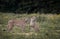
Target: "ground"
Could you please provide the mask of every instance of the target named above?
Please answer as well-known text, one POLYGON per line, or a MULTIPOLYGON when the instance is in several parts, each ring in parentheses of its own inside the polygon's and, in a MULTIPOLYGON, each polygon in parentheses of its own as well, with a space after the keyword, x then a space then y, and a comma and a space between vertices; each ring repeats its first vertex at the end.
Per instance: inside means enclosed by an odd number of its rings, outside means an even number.
POLYGON ((0 13, 0 39, 60 39, 60 13, 59 15, 53 14, 28 14, 30 15, 26 14, 18 14, 6 13, 7 14, 3 13, 0 13), (27 23, 26 27, 25 31, 26 30, 25 32, 21 32, 20 28, 15 26, 12 30, 11 32, 8 32, 3 29, 6 29, 8 20, 13 19, 11 18, 16 18, 17 20, 17 18, 30 17, 31 16, 36 16, 37 18, 37 23, 39 26, 40 31, 38 32, 34 32, 34 30, 30 32, 29 29, 29 25, 27 23))

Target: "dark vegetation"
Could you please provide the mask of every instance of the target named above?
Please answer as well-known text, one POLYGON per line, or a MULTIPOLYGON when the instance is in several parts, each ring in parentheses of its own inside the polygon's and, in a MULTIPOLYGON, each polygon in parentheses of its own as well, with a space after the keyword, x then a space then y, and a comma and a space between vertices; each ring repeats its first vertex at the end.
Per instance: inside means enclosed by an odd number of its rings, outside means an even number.
POLYGON ((60 12, 60 0, 54 0, 48 1, 50 0, 46 1, 48 0, 45 1, 41 0, 0 0, 0 12, 8 12, 12 13, 10 12, 15 13, 21 13, 19 14, 25 13, 29 13, 27 14, 32 13, 38 13, 36 12, 42 13, 46 13, 44 14, 48 13, 57 14, 55 13, 59 14, 60 12))

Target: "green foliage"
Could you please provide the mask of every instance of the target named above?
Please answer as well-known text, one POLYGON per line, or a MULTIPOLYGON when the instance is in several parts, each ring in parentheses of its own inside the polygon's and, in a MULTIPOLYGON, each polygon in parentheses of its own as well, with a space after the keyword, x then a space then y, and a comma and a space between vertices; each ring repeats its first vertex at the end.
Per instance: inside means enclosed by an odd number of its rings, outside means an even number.
POLYGON ((58 2, 53 0, 47 1, 41 0, 43 1, 39 0, 32 0, 34 1, 30 0, 29 1, 27 0, 0 0, 0 5, 1 9, 0 7, 0 12, 13 12, 23 14, 21 13, 26 13, 27 11, 28 14, 34 12, 32 13, 36 12, 35 13, 37 12, 42 13, 48 13, 46 12, 51 13, 53 14, 57 12, 57 15, 60 11, 59 12, 60 5, 59 7, 60 3, 58 2), (50 5, 49 6, 49 7, 46 6, 50 5))

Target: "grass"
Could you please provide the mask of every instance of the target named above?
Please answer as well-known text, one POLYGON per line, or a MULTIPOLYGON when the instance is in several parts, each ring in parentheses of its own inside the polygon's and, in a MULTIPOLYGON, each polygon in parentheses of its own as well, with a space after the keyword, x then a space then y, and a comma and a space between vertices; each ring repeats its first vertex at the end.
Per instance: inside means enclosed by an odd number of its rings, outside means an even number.
POLYGON ((11 14, 7 13, 6 14, 4 13, 0 13, 0 39, 60 39, 60 13, 59 15, 53 14, 28 14, 30 15, 26 14, 15 14, 9 13, 11 14), (37 16, 37 23, 39 26, 40 31, 38 32, 34 32, 34 29, 31 33, 29 30, 29 25, 27 23, 26 27, 25 31, 26 29, 25 33, 22 33, 20 29, 20 28, 15 26, 12 30, 11 32, 4 31, 2 30, 6 29, 7 25, 6 27, 8 20, 9 20, 13 18, 20 18, 27 17, 31 17, 32 16, 37 16))

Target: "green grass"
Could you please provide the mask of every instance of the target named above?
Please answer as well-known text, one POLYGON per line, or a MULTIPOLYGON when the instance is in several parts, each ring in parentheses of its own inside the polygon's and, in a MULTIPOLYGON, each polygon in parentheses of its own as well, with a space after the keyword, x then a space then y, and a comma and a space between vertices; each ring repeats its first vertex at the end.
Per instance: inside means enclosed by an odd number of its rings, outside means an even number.
POLYGON ((0 14, 0 39, 60 39, 60 13, 59 15, 53 14, 55 15, 49 14, 39 14, 41 15, 37 14, 28 14, 30 15, 26 14, 13 14, 9 13, 11 14, 5 13, 7 14, 1 13, 0 14), (11 32, 3 31, 3 29, 6 29, 7 25, 6 27, 8 20, 9 20, 13 18, 20 18, 27 17, 31 17, 32 16, 37 16, 37 23, 39 26, 40 31, 38 32, 34 32, 34 29, 31 33, 29 30, 29 25, 27 23, 26 27, 25 31, 26 29, 25 33, 22 33, 20 29, 20 27, 16 27, 16 26, 13 28, 11 32))

